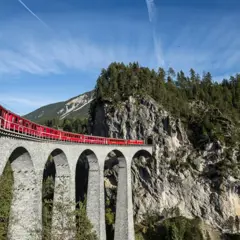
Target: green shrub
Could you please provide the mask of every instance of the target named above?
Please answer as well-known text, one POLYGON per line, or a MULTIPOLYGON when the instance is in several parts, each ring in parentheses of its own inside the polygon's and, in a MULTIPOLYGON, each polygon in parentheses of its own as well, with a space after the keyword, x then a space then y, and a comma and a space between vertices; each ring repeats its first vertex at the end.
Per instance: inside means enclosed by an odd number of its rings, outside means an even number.
POLYGON ((0 175, 0 239, 3 240, 7 239, 7 233, 9 220, 9 216, 12 198, 13 175, 13 174, 10 163, 8 162, 6 166, 2 175, 1 177, 0 175))

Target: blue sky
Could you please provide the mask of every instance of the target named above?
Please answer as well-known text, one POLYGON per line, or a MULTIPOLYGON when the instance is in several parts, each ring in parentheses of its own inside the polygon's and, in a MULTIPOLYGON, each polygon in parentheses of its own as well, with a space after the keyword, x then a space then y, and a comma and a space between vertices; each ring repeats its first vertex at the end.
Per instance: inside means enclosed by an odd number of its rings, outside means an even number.
POLYGON ((20 114, 25 114, 43 105, 67 99, 94 88, 98 76, 102 68, 106 67, 113 61, 122 61, 126 63, 137 60, 141 65, 153 68, 162 67, 166 68, 170 66, 177 70, 183 70, 188 72, 191 67, 195 69, 201 74, 203 70, 212 72, 215 80, 219 80, 239 71, 240 53, 240 31, 238 22, 240 22, 240 1, 234 0, 104 0, 22 0, 23 5, 17 0, 0 0, 0 104, 1 104, 20 114), (28 6, 29 11, 22 5, 28 6))

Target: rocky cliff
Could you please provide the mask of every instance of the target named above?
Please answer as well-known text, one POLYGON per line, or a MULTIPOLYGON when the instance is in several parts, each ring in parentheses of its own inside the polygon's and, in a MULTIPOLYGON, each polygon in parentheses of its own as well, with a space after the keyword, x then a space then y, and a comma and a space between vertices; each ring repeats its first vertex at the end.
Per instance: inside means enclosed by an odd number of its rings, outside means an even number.
MULTIPOLYGON (((154 145, 154 156, 150 159, 141 158, 135 159, 132 165, 132 179, 134 206, 134 212, 137 223, 141 222, 145 214, 151 212, 156 212, 164 219, 179 216, 184 216, 188 218, 200 217, 206 223, 223 232, 239 232, 240 201, 239 196, 240 193, 239 148, 237 143, 230 147, 226 143, 217 140, 205 142, 200 148, 193 144, 192 138, 195 138, 196 131, 192 131, 190 141, 188 125, 182 123, 181 119, 172 117, 172 115, 150 98, 136 99, 130 97, 127 101, 114 106, 110 103, 101 104, 97 106, 92 124, 92 134, 98 135, 131 139, 145 139, 152 138, 154 145)), ((106 177, 107 187, 112 188, 116 185, 117 171, 117 166, 114 170, 106 170, 108 177, 106 177), (108 172, 112 171, 112 175, 108 172)), ((230 130, 234 132, 234 127, 230 126, 230 122, 219 112, 213 114, 221 121, 228 131, 226 134, 231 134, 230 130)), ((193 111, 201 113, 199 109, 193 104, 193 111)), ((202 111, 208 111, 206 108, 202 107, 202 111)), ((106 193, 111 195, 111 190, 106 193)))

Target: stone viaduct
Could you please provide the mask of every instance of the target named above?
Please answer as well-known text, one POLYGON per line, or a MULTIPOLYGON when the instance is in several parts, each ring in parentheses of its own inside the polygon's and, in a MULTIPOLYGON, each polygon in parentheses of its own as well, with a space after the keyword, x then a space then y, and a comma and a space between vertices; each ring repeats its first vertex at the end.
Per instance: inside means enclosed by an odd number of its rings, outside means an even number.
MULTIPOLYGON (((50 155, 53 156, 56 170, 54 197, 54 202, 62 196, 57 187, 64 183, 65 187, 64 196, 64 201, 75 202, 75 197, 76 185, 75 181, 76 167, 81 155, 86 154, 89 165, 87 200, 87 214, 95 229, 100 240, 106 240, 105 218, 104 179, 104 164, 108 154, 113 151, 117 154, 119 165, 116 215, 114 240, 134 240, 134 229, 132 199, 131 172, 131 163, 133 158, 138 154, 144 153, 150 155, 152 154, 152 146, 128 146, 106 145, 82 144, 64 142, 42 141, 37 141, 13 136, 4 133, 0 133, 0 174, 1 176, 8 160, 11 164, 14 178, 13 197, 10 213, 10 220, 8 232, 8 239, 13 240, 30 240, 41 239, 40 235, 35 238, 31 234, 36 228, 41 230, 42 226, 42 188, 43 174, 46 162, 50 155)), ((53 208, 53 224, 60 224, 53 208)), ((69 239, 75 239, 69 235, 69 239)))

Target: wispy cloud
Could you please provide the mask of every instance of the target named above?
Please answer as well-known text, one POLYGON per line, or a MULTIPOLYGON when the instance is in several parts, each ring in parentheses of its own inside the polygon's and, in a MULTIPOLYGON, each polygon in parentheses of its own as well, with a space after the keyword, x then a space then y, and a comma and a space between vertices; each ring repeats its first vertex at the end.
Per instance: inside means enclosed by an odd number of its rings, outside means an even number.
MULTIPOLYGON (((34 74, 48 74, 52 73, 57 74, 61 73, 67 69, 84 70, 95 69, 99 70, 114 61, 122 61, 127 63, 130 61, 138 61, 142 62, 146 61, 145 57, 148 49, 137 49, 133 47, 129 48, 128 46, 117 46, 111 45, 105 46, 89 41, 81 39, 62 39, 64 40, 27 41, 23 43, 18 43, 19 46, 17 50, 5 49, 0 49, 0 74, 8 74, 24 72, 34 74)), ((152 53, 148 53, 148 55, 152 53)))
POLYGON ((5 104, 13 103, 24 104, 24 105, 36 107, 40 105, 44 105, 50 102, 51 101, 47 101, 42 99, 35 99, 33 98, 29 99, 28 97, 28 99, 20 97, 14 97, 1 95, 0 100, 0 102, 3 102, 3 100, 5 104))
POLYGON ((152 22, 153 22, 154 19, 156 15, 156 7, 154 1, 155 0, 146 0, 147 7, 148 9, 149 21, 152 22))
POLYGON ((197 26, 190 23, 182 28, 182 30, 176 31, 169 36, 171 39, 168 44, 167 48, 165 48, 165 59, 168 65, 173 67, 178 70, 189 71, 190 68, 194 68, 200 72, 205 71, 209 71, 216 76, 229 76, 229 73, 233 73, 239 71, 240 51, 240 32, 233 25, 236 20, 236 16, 230 17, 223 17, 217 21, 209 21, 208 26, 204 26, 199 22, 197 26), (174 36, 177 31, 177 34, 174 36))
POLYGON ((147 8, 148 10, 149 20, 152 24, 153 32, 153 39, 155 50, 155 54, 157 59, 158 65, 159 66, 164 66, 165 62, 163 56, 163 52, 162 47, 161 40, 159 36, 156 31, 156 23, 157 11, 156 6, 154 0, 146 0, 147 8))
POLYGON ((49 28, 49 26, 41 19, 30 9, 27 5, 20 0, 18 0, 21 5, 30 13, 40 22, 46 27, 49 28))
POLYGON ((0 104, 6 108, 20 115, 22 115, 28 113, 30 108, 32 110, 45 105, 55 102, 55 99, 48 99, 45 97, 27 96, 27 98, 22 95, 13 96, 1 93, 0 98, 0 104))

